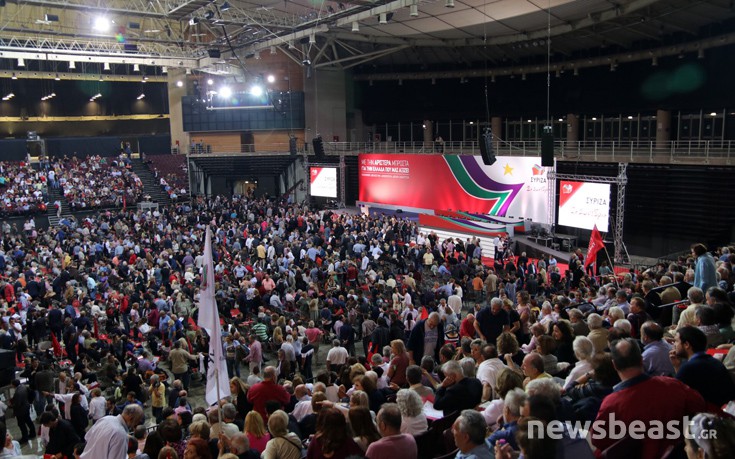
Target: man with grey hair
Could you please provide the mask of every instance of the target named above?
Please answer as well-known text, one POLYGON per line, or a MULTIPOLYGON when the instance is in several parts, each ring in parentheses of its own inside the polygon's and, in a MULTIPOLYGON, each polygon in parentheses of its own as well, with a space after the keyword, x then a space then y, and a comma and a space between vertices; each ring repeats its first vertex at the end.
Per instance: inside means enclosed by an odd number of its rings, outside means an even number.
POLYGON ((491 459, 495 457, 494 452, 490 449, 485 441, 485 434, 487 426, 484 419, 480 413, 474 410, 468 409, 463 411, 453 424, 451 428, 455 443, 459 450, 456 458, 469 459, 491 459))
POLYGON ((590 330, 589 334, 587 336, 593 344, 596 353, 602 353, 607 347, 608 331, 602 327, 603 319, 599 314, 593 313, 588 316, 587 323, 590 330))
POLYGON ((445 363, 442 368, 445 377, 436 393, 434 403, 434 408, 438 410, 443 410, 445 415, 458 410, 469 409, 473 409, 481 402, 482 394, 482 385, 479 380, 473 377, 465 377, 462 369, 460 365, 457 361, 452 360, 445 363))
POLYGON ((477 313, 474 323, 474 327, 481 339, 488 343, 495 343, 499 335, 504 332, 509 330, 510 326, 510 320, 508 312, 503 309, 503 300, 499 298, 492 298, 490 305, 485 307, 477 313))
POLYGON ((86 445, 84 453, 80 457, 84 459, 113 458, 122 458, 127 457, 128 443, 128 432, 132 431, 144 419, 144 413, 142 407, 137 404, 130 404, 124 408, 122 414, 115 416, 105 416, 92 426, 85 436, 86 445))
POLYGON ((526 393, 521 388, 515 388, 507 393, 504 401, 503 416, 504 423, 502 427, 493 433, 487 440, 487 444, 494 449, 497 441, 502 440, 511 445, 514 450, 519 450, 516 440, 516 433, 518 429, 518 422, 521 417, 521 409, 525 403, 528 397, 526 393))
MULTIPOLYGON (((690 325, 696 327, 698 326, 696 315, 697 309, 703 305, 705 300, 705 295, 702 289, 695 287, 691 287, 687 292, 687 297, 690 303, 688 307, 680 313, 676 328, 679 329, 685 326, 690 325)), ((677 315, 675 311, 673 315, 677 315)))
POLYGON ((222 406, 222 416, 225 420, 220 422, 220 412, 216 409, 212 409, 208 414, 208 419, 210 426, 210 434, 212 438, 218 438, 222 433, 229 438, 239 432, 238 427, 229 421, 236 415, 236 409, 234 405, 230 403, 228 403, 222 406))
POLYGON ((577 308, 569 309, 568 315, 569 313, 570 322, 575 336, 586 336, 590 331, 588 326, 585 322, 583 313, 577 308))
POLYGON ((327 369, 330 371, 338 371, 345 363, 349 357, 348 351, 341 345, 341 341, 339 339, 335 339, 332 341, 333 347, 329 351, 327 355, 326 362, 327 369))
POLYGON ((420 363, 424 356, 431 356, 435 361, 439 361, 439 351, 444 344, 444 325, 438 313, 432 312, 427 319, 417 322, 411 332, 407 345, 408 350, 411 363, 415 364, 420 363))
POLYGON ((247 435, 243 433, 237 433, 230 438, 229 445, 229 451, 240 459, 259 459, 260 455, 257 451, 251 448, 247 435))

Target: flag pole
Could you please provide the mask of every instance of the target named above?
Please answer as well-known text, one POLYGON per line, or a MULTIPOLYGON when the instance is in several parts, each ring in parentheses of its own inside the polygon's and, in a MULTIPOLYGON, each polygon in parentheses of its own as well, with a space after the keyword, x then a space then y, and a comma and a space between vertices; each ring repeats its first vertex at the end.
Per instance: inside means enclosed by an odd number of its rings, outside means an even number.
POLYGON ((611 258, 605 244, 604 243, 604 237, 603 240, 603 248, 605 252, 610 263, 611 268, 614 280, 617 287, 619 289, 620 285, 618 281, 617 275, 615 271, 615 267, 613 258, 611 258))

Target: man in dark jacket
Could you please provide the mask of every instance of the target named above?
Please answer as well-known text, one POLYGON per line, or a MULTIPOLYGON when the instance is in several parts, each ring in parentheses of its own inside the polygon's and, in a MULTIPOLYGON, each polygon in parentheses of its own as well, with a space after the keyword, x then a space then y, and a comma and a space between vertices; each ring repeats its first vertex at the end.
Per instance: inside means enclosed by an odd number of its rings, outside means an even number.
POLYGON ((44 426, 49 428, 49 442, 46 447, 45 454, 50 455, 62 454, 66 457, 74 457, 73 450, 75 445, 80 442, 80 439, 71 423, 67 420, 59 419, 58 415, 48 411, 41 414, 39 421, 44 426))
POLYGON ((439 315, 437 312, 432 312, 427 319, 417 322, 411 332, 407 346, 411 361, 419 365, 424 355, 431 355, 435 361, 439 362, 439 352, 444 343, 444 327, 439 315))
POLYGON ((10 401, 21 433, 21 438, 19 441, 20 445, 27 443, 29 439, 36 438, 35 426, 30 417, 30 403, 31 399, 30 390, 28 386, 19 382, 21 381, 17 379, 12 382, 15 391, 10 401))
POLYGON ((442 371, 445 376, 440 387, 437 389, 434 402, 434 408, 438 410, 443 410, 445 415, 449 414, 456 411, 461 411, 467 409, 474 409, 481 401, 483 388, 481 383, 477 378, 471 377, 464 377, 462 369, 457 361, 452 360, 442 365, 442 371))

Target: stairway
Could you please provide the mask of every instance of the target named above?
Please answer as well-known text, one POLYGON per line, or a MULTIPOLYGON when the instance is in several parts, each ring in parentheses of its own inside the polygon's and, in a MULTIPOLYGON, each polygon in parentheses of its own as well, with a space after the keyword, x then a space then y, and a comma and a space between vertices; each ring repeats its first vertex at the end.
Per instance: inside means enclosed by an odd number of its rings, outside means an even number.
POLYGON ((50 227, 58 226, 59 222, 63 218, 72 216, 71 209, 62 193, 60 188, 53 189, 55 188, 48 187, 48 195, 47 216, 50 227), (61 219, 57 215, 57 210, 54 205, 57 200, 61 202, 62 211, 61 212, 61 219))
POLYGON ((132 169, 141 180, 144 186, 144 190, 143 195, 151 196, 151 200, 161 206, 165 206, 170 204, 170 200, 167 193, 161 189, 159 179, 157 179, 147 165, 143 163, 141 159, 132 159, 131 164, 132 169))

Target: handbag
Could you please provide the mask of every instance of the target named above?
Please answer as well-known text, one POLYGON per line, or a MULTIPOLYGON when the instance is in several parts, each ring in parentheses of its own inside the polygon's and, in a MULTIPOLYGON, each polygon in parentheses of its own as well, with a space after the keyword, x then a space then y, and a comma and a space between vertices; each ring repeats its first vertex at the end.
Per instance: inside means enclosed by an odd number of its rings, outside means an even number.
POLYGON ((34 423, 37 418, 37 414, 35 409, 33 405, 32 404, 30 405, 29 414, 30 420, 34 423))

